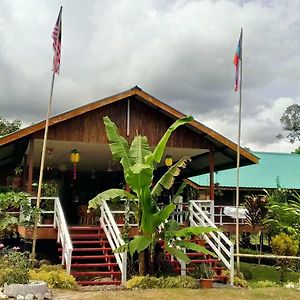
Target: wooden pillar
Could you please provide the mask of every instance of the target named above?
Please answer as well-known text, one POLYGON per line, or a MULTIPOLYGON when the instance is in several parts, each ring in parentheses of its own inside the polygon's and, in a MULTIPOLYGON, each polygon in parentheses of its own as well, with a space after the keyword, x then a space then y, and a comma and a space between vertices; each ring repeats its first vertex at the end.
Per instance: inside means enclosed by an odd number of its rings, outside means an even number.
POLYGON ((22 191, 26 191, 27 190, 26 187, 27 179, 28 169, 27 171, 28 165, 28 156, 26 153, 24 156, 23 174, 22 183, 22 191))
POLYGON ((33 165, 34 161, 33 157, 34 151, 34 139, 30 139, 29 149, 28 160, 28 173, 27 188, 27 192, 31 194, 32 194, 32 190, 33 176, 33 165))
POLYGON ((214 200, 214 159, 213 150, 210 149, 209 152, 209 163, 210 179, 210 186, 209 190, 210 200, 214 200))

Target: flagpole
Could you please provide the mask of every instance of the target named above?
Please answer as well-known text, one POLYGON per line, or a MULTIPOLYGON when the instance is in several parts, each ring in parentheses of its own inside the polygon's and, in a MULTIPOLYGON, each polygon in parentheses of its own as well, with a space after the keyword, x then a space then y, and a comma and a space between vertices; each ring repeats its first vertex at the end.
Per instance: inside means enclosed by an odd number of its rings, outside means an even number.
MULTIPOLYGON (((38 186, 38 190, 36 204, 36 208, 39 209, 40 207, 42 189, 43 175, 44 168, 47 143, 48 131, 49 123, 49 119, 51 112, 54 85, 55 77, 55 72, 53 71, 52 75, 52 79, 48 107, 45 126, 44 136, 42 149, 42 153, 40 165, 40 170, 38 186)), ((31 254, 32 264, 34 264, 35 256, 36 252, 37 230, 38 216, 41 214, 36 214, 35 217, 34 224, 33 237, 32 252, 31 254)))
POLYGON ((241 28, 241 33, 240 38, 241 42, 240 47, 241 54, 240 61, 240 79, 239 86, 240 84, 239 93, 239 105, 238 126, 238 131, 237 152, 237 165, 236 170, 237 168, 236 177, 236 240, 237 268, 237 274, 241 273, 240 272, 240 267, 239 246, 239 197, 240 175, 240 150, 241 128, 241 123, 242 101, 242 66, 243 58, 242 60, 243 52, 242 44, 243 40, 243 28, 241 28))

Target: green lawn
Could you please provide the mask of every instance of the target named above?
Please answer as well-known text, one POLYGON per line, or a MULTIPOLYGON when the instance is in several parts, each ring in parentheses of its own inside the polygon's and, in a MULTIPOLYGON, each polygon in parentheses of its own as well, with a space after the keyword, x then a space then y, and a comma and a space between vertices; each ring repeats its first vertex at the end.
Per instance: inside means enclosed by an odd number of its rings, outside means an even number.
POLYGON ((132 290, 126 291, 122 290, 116 291, 99 291, 87 292, 77 291, 73 292, 69 291, 62 291, 55 290, 53 299, 56 300, 99 300, 97 299, 106 300, 112 300, 116 299, 121 300, 137 300, 141 299, 154 300, 212 300, 220 299, 225 300, 233 299, 246 300, 270 300, 271 297, 274 300, 278 299, 285 300, 300 300, 300 293, 290 290, 280 287, 282 288, 261 288, 253 289, 229 288, 213 289, 209 290, 201 289, 196 290, 180 289, 162 289, 140 290, 132 290))
MULTIPOLYGON (((253 278, 249 280, 246 280, 251 284, 253 282, 268 280, 273 282, 280 283, 279 280, 280 277, 279 272, 275 267, 263 265, 244 263, 242 261, 241 266, 241 272, 243 272, 243 269, 247 269, 251 271, 253 278)), ((289 281, 298 282, 300 277, 300 272, 289 272, 287 276, 287 281, 289 281)))

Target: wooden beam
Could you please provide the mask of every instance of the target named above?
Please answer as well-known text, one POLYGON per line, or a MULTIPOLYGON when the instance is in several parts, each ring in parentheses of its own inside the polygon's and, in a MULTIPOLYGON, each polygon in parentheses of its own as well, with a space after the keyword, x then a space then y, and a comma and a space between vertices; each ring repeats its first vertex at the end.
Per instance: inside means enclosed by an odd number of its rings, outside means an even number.
POLYGON ((214 200, 214 155, 212 150, 210 150, 209 153, 209 163, 210 179, 210 187, 209 192, 210 196, 210 200, 214 200))
POLYGON ((30 139, 29 146, 28 163, 28 171, 27 188, 27 192, 31 194, 32 194, 32 190, 33 176, 33 168, 34 160, 33 156, 34 152, 34 139, 30 139))

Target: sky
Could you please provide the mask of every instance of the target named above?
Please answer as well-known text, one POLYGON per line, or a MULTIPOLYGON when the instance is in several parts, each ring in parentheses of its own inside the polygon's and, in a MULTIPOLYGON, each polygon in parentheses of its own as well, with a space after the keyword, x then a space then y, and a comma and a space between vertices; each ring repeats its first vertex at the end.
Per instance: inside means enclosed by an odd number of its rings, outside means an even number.
POLYGON ((239 94, 234 92, 234 72, 233 59, 242 26, 244 31, 243 50, 243 88, 241 145, 257 151, 290 152, 300 145, 275 138, 281 131, 280 117, 289 105, 300 102, 300 35, 300 0, 239 1, 229 0, 191 1, 185 0, 107 0, 95 1, 67 0, 63 1, 45 0, 0 0, 0 116, 9 119, 21 119, 24 126, 45 119, 52 74, 52 59, 53 55, 51 35, 60 5, 63 5, 63 29, 62 52, 60 75, 56 77, 52 113, 57 114, 128 89, 136 85, 162 101, 186 114, 191 114, 202 123, 236 142, 237 136, 239 94))

